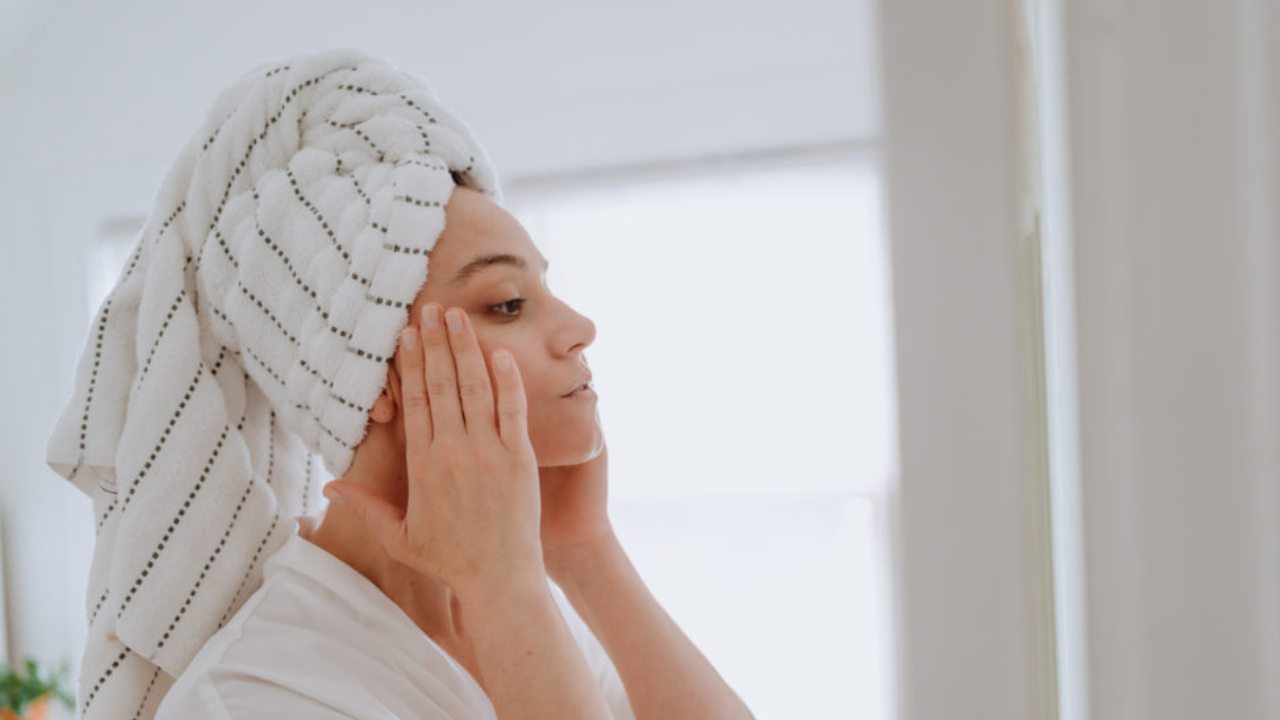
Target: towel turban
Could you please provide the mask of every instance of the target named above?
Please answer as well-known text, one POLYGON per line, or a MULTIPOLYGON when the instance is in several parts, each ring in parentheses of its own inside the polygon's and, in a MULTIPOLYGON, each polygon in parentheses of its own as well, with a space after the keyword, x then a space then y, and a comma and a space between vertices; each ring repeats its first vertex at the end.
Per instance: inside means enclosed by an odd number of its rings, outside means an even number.
POLYGON ((321 506, 320 485, 344 473, 365 433, 370 408, 386 383, 388 365, 413 300, 427 279, 428 254, 445 226, 444 206, 459 183, 502 201, 494 169, 468 127, 443 106, 429 83, 366 51, 341 49, 259 63, 217 96, 200 127, 167 170, 135 249, 93 321, 76 372, 74 390, 47 443, 47 464, 92 499, 97 534, 86 600, 88 639, 80 664, 79 709, 82 718, 152 718, 162 696, 210 636, 220 629, 261 583, 263 562, 289 537, 291 518, 321 506))

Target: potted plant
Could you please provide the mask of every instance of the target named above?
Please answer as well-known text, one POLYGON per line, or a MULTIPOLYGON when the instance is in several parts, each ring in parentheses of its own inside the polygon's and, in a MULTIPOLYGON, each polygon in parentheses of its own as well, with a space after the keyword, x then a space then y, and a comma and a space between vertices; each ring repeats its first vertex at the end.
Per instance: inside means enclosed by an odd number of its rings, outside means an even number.
POLYGON ((51 694, 71 710, 75 710, 75 700, 65 688, 63 683, 68 671, 65 661, 56 673, 42 674, 36 660, 28 658, 25 662, 25 678, 0 661, 0 720, 44 720, 51 694))

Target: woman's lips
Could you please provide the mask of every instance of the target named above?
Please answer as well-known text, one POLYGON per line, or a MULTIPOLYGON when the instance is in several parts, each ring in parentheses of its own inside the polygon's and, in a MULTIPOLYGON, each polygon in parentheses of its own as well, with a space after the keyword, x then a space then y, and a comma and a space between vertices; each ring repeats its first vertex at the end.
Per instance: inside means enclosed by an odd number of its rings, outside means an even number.
POLYGON ((593 378, 591 374, 587 374, 581 382, 570 391, 562 395, 561 397, 568 397, 580 392, 583 386, 591 387, 593 378))
POLYGON ((593 387, 589 384, 584 388, 580 387, 567 395, 562 396, 567 399, 580 398, 593 398, 597 397, 596 393, 593 387))

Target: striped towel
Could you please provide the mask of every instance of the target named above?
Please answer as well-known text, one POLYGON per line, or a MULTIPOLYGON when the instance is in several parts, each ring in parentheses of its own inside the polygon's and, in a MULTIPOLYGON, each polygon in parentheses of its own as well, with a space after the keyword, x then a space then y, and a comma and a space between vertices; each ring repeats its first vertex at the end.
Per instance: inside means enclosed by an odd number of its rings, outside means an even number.
POLYGON ((164 694, 209 637, 224 625, 261 583, 263 562, 287 540, 289 519, 320 508, 319 486, 346 471, 383 385, 398 334, 407 323, 409 306, 425 282, 429 252, 445 225, 444 207, 455 185, 467 185, 500 202, 501 192, 485 151, 465 124, 441 106, 433 86, 376 55, 352 48, 260 62, 216 97, 202 124, 167 171, 135 250, 92 323, 77 369, 74 390, 47 442, 49 467, 92 498, 97 534, 86 599, 89 638, 79 665, 79 710, 81 718, 152 718, 164 694))

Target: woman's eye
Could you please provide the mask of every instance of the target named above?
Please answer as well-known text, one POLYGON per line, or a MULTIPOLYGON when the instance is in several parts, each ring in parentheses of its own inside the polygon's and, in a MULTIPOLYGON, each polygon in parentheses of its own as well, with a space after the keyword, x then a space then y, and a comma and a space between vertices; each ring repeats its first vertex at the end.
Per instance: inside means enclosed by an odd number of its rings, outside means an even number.
POLYGON ((502 317, 513 318, 519 316, 519 309, 527 299, 521 298, 515 298, 496 305, 490 306, 489 310, 494 313, 502 317), (515 312, 507 312, 512 305, 515 305, 515 312))

